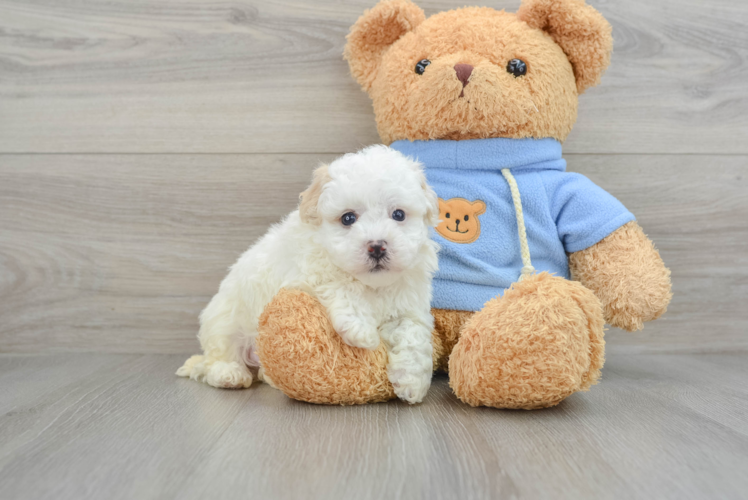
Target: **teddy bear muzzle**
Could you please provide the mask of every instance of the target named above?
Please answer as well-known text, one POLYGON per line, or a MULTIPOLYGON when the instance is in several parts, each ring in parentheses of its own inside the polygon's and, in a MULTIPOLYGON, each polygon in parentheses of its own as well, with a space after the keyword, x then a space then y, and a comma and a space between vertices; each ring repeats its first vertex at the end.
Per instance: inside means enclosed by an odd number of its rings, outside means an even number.
MULTIPOLYGON (((457 77, 462 84, 463 88, 468 85, 470 77, 474 68, 472 65, 463 63, 457 63, 454 67, 455 72, 457 77)), ((459 97, 464 97, 464 90, 461 92, 459 97)))

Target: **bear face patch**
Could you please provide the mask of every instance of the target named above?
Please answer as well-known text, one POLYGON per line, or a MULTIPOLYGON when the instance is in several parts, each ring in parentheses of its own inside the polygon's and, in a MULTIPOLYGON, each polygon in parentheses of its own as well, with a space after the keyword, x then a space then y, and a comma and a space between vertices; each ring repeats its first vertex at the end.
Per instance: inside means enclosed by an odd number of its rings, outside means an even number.
POLYGON ((481 200, 472 201, 462 198, 452 198, 446 201, 440 198, 439 199, 440 222, 435 229, 442 237, 452 242, 465 244, 474 242, 480 236, 480 223, 479 216, 485 212, 486 208, 486 204, 481 200))

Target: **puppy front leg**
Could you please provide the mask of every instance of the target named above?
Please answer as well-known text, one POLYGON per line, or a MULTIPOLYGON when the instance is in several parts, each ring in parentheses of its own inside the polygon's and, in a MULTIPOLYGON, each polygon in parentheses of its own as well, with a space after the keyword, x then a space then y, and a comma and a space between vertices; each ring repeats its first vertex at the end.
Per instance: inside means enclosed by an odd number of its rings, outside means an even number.
POLYGON ((346 344, 355 347, 373 350, 377 348, 380 342, 376 323, 368 303, 357 289, 351 286, 336 289, 319 295, 320 300, 327 310, 334 328, 346 344))
POLYGON ((424 322, 407 318, 397 318, 384 324, 380 328, 380 335, 387 349, 388 355, 388 376, 398 397, 412 404, 421 402, 430 387, 433 369, 431 327, 424 322))

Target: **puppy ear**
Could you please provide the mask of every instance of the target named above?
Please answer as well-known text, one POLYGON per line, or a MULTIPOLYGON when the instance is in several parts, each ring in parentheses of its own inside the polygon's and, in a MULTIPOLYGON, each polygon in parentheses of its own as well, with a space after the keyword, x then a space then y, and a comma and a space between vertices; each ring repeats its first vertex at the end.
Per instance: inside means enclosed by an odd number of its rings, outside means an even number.
POLYGON ((442 208, 446 212, 448 208, 447 202, 440 198, 438 198, 438 208, 441 212, 442 208))
POLYGON ((327 165, 323 165, 314 170, 312 184, 303 192, 300 195, 299 214, 302 222, 316 225, 320 225, 322 221, 317 209, 320 196, 326 183, 331 180, 327 165))
POLYGON ((609 65, 613 43, 611 26, 599 12, 581 0, 524 0, 517 14, 518 18, 534 28, 545 31, 564 51, 572 65, 579 95, 588 88, 598 84, 602 75, 609 65))
POLYGON ((438 198, 435 192, 427 182, 423 170, 419 168, 419 172, 421 187, 425 194, 427 201, 427 208, 425 216, 426 223, 433 227, 439 224, 440 207, 442 200, 438 198))
POLYGON ((364 90, 368 92, 376 76, 383 55, 388 48, 402 36, 416 27, 426 19, 423 10, 408 0, 382 0, 373 8, 365 12, 350 29, 344 52, 344 58, 348 61, 351 73, 364 90))

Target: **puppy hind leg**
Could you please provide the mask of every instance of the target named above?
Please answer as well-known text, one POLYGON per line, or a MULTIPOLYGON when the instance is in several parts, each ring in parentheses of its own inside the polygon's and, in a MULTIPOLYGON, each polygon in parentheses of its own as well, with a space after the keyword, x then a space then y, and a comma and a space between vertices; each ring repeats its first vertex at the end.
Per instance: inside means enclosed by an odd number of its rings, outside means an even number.
POLYGON ((191 357, 177 370, 176 375, 189 378, 219 388, 247 388, 251 386, 253 379, 251 371, 243 363, 222 361, 214 358, 208 358, 202 355, 195 355, 191 357))
POLYGON ((214 387, 218 388, 237 389, 250 387, 253 381, 253 376, 251 371, 244 363, 235 361, 224 361, 199 355, 195 355, 190 358, 177 370, 176 375, 183 377, 188 377, 199 382, 204 382, 214 387))
POLYGON ((236 389, 249 388, 253 381, 253 376, 249 369, 242 363, 237 362, 213 361, 204 378, 204 380, 207 384, 217 388, 236 389))
POLYGON ((188 377, 199 382, 203 382, 214 387, 229 389, 237 389, 246 388, 252 385, 252 373, 244 361, 241 349, 234 345, 236 339, 231 335, 205 335, 204 327, 200 333, 200 339, 205 355, 197 354, 191 357, 177 370, 176 374, 181 377, 188 377))
POLYGON ((205 352, 202 360, 194 366, 190 378, 204 382, 214 387, 237 389, 250 387, 253 380, 252 373, 243 360, 242 349, 238 344, 236 336, 214 336, 206 337, 203 347, 205 352))
POLYGON ((235 301, 231 300, 232 295, 221 290, 210 302, 201 315, 201 327, 198 335, 204 354, 203 356, 190 358, 183 368, 183 373, 189 372, 190 378, 218 388, 248 388, 252 383, 254 377, 244 361, 244 349, 246 343, 235 318, 235 301))
POLYGON ((198 365, 202 364, 204 356, 200 355, 193 355, 185 361, 183 365, 176 371, 176 375, 182 377, 187 377, 192 378, 192 374, 196 371, 195 368, 198 365))

